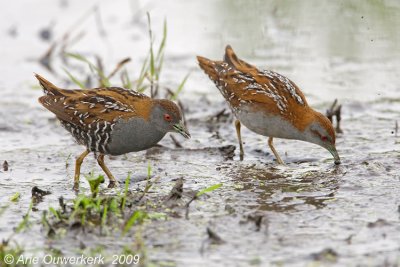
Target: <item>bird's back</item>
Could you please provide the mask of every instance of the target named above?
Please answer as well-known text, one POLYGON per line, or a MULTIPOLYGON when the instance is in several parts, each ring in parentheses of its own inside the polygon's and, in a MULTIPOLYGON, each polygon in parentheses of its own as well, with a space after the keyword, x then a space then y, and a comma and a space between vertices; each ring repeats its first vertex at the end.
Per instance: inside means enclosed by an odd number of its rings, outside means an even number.
POLYGON ((203 57, 198 57, 199 65, 214 82, 235 113, 240 112, 242 106, 249 104, 256 109, 260 106, 268 112, 275 113, 285 116, 294 109, 308 107, 305 97, 297 86, 287 78, 273 71, 265 70, 261 71, 254 66, 238 58, 231 47, 228 44, 223 61, 213 61, 203 57))
POLYGON ((100 152, 106 154, 116 154, 108 150, 108 146, 112 141, 112 133, 115 127, 119 123, 131 121, 132 123, 132 118, 140 118, 145 122, 149 120, 152 103, 152 99, 143 94, 117 87, 98 88, 81 90, 73 90, 61 89, 48 81, 39 75, 35 75, 42 87, 45 95, 39 98, 39 102, 50 111, 55 114, 62 124, 73 136, 78 143, 86 146, 89 151, 100 152))

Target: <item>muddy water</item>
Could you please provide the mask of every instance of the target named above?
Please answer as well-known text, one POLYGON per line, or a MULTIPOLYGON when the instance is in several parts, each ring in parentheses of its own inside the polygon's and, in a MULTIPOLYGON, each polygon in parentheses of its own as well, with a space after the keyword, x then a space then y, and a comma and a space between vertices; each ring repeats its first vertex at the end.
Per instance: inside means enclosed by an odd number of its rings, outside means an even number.
MULTIPOLYGON (((31 187, 35 186, 52 192, 32 212, 30 230, 13 237, 28 253, 42 255, 51 248, 60 249, 64 254, 75 255, 81 243, 94 249, 102 244, 108 252, 118 252, 133 239, 91 234, 69 235, 60 240, 48 240, 40 229, 41 212, 57 204, 58 198, 74 199, 72 188, 73 160, 82 150, 36 101, 41 92, 36 88, 32 73, 37 71, 63 87, 65 76, 59 56, 55 54, 52 66, 58 75, 51 74, 34 60, 47 51, 51 43, 39 38, 39 31, 50 27, 54 40, 61 40, 64 33, 72 28, 72 35, 84 34, 81 39, 69 47, 69 51, 101 56, 106 64, 112 66, 123 57, 132 56, 130 71, 137 74, 148 49, 145 11, 150 10, 156 41, 160 39, 163 19, 168 20, 168 39, 162 83, 175 89, 186 73, 192 72, 181 96, 192 137, 189 141, 180 140, 184 148, 176 148, 168 135, 161 143, 164 147, 107 160, 109 167, 121 181, 132 171, 132 190, 143 187, 148 163, 152 165, 153 175, 161 178, 148 198, 166 196, 178 178, 184 178, 184 192, 190 192, 223 182, 221 188, 192 203, 188 221, 182 212, 180 217, 151 223, 144 228, 144 235, 149 259, 157 265, 198 266, 206 264, 213 266, 306 266, 314 264, 345 266, 393 266, 400 264, 399 186, 400 138, 395 132, 395 120, 400 121, 400 88, 398 80, 400 53, 400 4, 396 1, 338 1, 332 2, 300 1, 184 1, 143 2, 139 1, 100 1, 97 15, 89 10, 98 2, 92 1, 45 1, 39 2, 23 1, 8 3, 1 16, 0 111, 0 160, 9 162, 9 171, 0 171, 0 204, 9 208, 0 216, 0 239, 8 238, 29 207, 31 187), (277 166, 267 146, 265 138, 243 129, 246 158, 240 162, 237 154, 230 160, 225 146, 237 144, 230 115, 218 120, 211 118, 226 106, 214 86, 197 67, 194 56, 198 54, 213 58, 221 58, 224 46, 230 43, 241 57, 257 65, 275 70, 291 78, 303 89, 310 105, 323 113, 336 97, 343 106, 342 127, 344 133, 338 136, 337 145, 343 164, 335 167, 328 152, 313 145, 296 141, 276 140, 275 145, 288 166, 277 166), (226 242, 218 245, 209 244, 206 230, 208 226, 226 242), (22 193, 19 202, 11 203, 9 199, 16 192, 22 193)), ((91 156, 83 166, 83 171, 101 173, 91 156)), ((89 190, 87 184, 82 182, 83 189, 89 190)))

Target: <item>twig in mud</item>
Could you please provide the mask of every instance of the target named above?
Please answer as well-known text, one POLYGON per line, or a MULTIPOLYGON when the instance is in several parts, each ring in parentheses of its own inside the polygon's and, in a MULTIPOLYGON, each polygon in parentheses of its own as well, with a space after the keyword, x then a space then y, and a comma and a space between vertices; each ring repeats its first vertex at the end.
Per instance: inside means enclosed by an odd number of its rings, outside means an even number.
POLYGON ((66 212, 66 205, 64 201, 64 199, 61 195, 58 200, 59 200, 59 204, 63 214, 67 213, 66 212))
POLYGON ((126 58, 122 60, 117 64, 115 68, 107 77, 107 79, 111 79, 124 65, 131 61, 131 58, 127 57, 129 58, 126 58))
POLYGON ((54 73, 54 71, 52 68, 51 64, 52 56, 57 44, 57 42, 54 42, 42 57, 39 58, 39 63, 49 71, 49 72, 54 73))
POLYGON ((336 122, 337 124, 335 130, 338 133, 343 133, 343 132, 340 127, 341 115, 341 109, 342 105, 340 105, 336 106, 338 101, 335 99, 330 108, 326 111, 326 115, 331 122, 333 123, 333 116, 337 117, 336 118, 336 122))
POLYGON ((42 217, 42 224, 46 227, 48 228, 47 235, 49 237, 51 237, 55 235, 55 231, 54 229, 48 220, 47 217, 48 212, 45 210, 44 212, 43 210, 42 217))
POLYGON ((59 54, 64 65, 69 66, 69 63, 67 59, 68 57, 66 56, 67 52, 67 47, 69 47, 76 43, 81 39, 82 39, 85 34, 85 32, 81 31, 83 32, 79 32, 73 39, 68 38, 70 37, 70 33, 68 33, 68 32, 64 34, 60 45, 60 50, 59 54))
POLYGON ((71 154, 70 152, 66 159, 65 163, 65 167, 67 171, 69 167, 69 160, 70 160, 72 156, 72 152, 71 154))
POLYGON ((209 227, 207 227, 206 230, 208 237, 208 238, 203 241, 200 250, 200 254, 203 254, 205 249, 205 245, 207 244, 218 245, 226 243, 218 234, 209 227))
POLYGON ((196 199, 197 199, 197 191, 192 197, 185 205, 185 219, 188 220, 189 220, 189 207, 192 202, 196 199))
POLYGON ((92 77, 89 75, 87 75, 86 80, 85 79, 84 84, 85 88, 92 88, 92 77))
POLYGON ((221 109, 223 110, 218 111, 215 115, 211 115, 208 120, 211 121, 215 120, 215 121, 219 122, 221 118, 226 117, 230 116, 229 115, 229 112, 226 112, 226 108, 221 109))
MULTIPOLYGON (((250 214, 246 216, 246 221, 242 223, 253 222, 255 225, 255 231, 257 231, 257 232, 261 230, 262 223, 264 218, 264 215, 260 214, 250 214)), ((268 225, 268 221, 266 221, 264 220, 267 225, 268 225)))
POLYGON ((208 237, 210 240, 212 244, 222 244, 226 242, 214 231, 209 227, 207 227, 207 231, 208 237))
POLYGON ((178 148, 182 148, 183 147, 179 141, 172 135, 170 135, 170 137, 174 143, 175 147, 178 148))
MULTIPOLYGON (((101 57, 99 55, 95 55, 96 63, 98 71, 97 72, 98 74, 103 73, 104 75, 104 68, 101 57)), ((99 87, 105 87, 106 85, 104 83, 103 75, 98 75, 99 83, 99 87)))
POLYGON ((199 191, 195 192, 195 193, 192 197, 186 204, 185 206, 186 210, 185 217, 188 221, 189 218, 189 207, 192 202, 202 195, 208 192, 211 192, 221 187, 222 185, 222 183, 220 183, 208 187, 199 191))
POLYGON ((166 92, 167 92, 165 97, 168 99, 171 99, 174 94, 174 92, 169 88, 167 87, 165 88, 166 92))
POLYGON ((96 21, 96 25, 98 29, 99 33, 99 35, 103 37, 107 35, 106 31, 104 27, 102 17, 100 11, 99 6, 96 5, 94 8, 94 10, 96 21))
POLYGON ((140 203, 144 197, 148 192, 154 184, 155 183, 159 181, 160 177, 158 177, 152 182, 151 183, 150 174, 149 177, 147 180, 145 188, 142 195, 138 198, 137 203, 140 203))
POLYGON ((9 167, 9 165, 7 161, 5 160, 3 163, 3 171, 8 171, 9 167))
MULTIPOLYGON (((85 20, 89 18, 90 13, 95 12, 96 10, 97 5, 94 5, 96 6, 90 8, 87 12, 84 13, 82 17, 78 18, 78 20, 58 39, 60 40, 55 40, 50 47, 43 56, 39 58, 39 63, 46 68, 49 72, 54 73, 54 71, 51 66, 51 61, 53 53, 58 43, 65 43, 65 39, 66 41, 71 32, 81 25, 82 25, 85 20)), ((62 50, 65 50, 65 47, 63 47, 62 50)))
POLYGON ((172 189, 171 189, 170 193, 166 199, 165 202, 170 201, 174 201, 182 198, 183 190, 183 178, 179 178, 176 182, 176 183, 172 189))

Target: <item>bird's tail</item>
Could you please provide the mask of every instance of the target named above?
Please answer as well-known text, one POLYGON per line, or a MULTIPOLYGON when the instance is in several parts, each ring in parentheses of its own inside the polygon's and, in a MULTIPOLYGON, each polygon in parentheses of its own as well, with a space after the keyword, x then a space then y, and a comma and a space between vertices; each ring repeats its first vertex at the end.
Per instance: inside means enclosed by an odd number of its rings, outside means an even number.
POLYGON ((46 96, 47 95, 62 96, 63 94, 59 91, 60 89, 56 86, 38 74, 35 74, 35 76, 38 80, 46 96))
POLYGON ((204 70, 204 71, 210 78, 212 80, 215 82, 219 81, 218 80, 218 70, 222 67, 219 65, 223 62, 219 61, 213 61, 204 57, 198 56, 197 57, 197 58, 200 68, 204 70))
POLYGON ((249 68, 256 68, 252 65, 251 65, 244 61, 239 59, 235 53, 230 45, 227 45, 225 49, 224 61, 236 69, 243 70, 249 68))

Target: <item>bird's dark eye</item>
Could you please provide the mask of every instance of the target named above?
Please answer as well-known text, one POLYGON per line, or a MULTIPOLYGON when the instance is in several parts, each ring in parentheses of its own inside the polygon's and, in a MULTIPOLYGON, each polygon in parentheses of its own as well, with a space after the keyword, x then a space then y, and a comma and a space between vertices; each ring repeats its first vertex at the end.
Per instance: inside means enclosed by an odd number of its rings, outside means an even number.
POLYGON ((327 136, 321 136, 321 140, 323 141, 327 141, 328 137, 327 139, 327 136))
POLYGON ((173 120, 172 119, 171 115, 167 114, 164 114, 164 117, 165 121, 169 122, 173 120))

